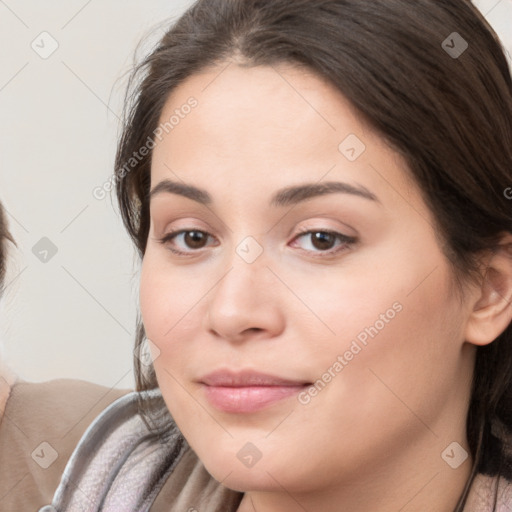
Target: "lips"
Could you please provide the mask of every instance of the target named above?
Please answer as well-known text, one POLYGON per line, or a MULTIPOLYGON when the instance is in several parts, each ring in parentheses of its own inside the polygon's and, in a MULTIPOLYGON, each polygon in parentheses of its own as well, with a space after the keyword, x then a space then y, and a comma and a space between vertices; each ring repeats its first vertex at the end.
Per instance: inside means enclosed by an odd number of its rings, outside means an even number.
POLYGON ((251 371, 234 372, 222 370, 208 374, 199 380, 207 399, 212 406, 224 412, 235 413, 249 413, 258 411, 297 394, 312 383, 301 380, 293 380, 262 373, 251 371))
POLYGON ((221 370, 209 374, 199 379, 201 383, 211 386, 236 387, 255 386, 301 386, 312 383, 302 380, 292 380, 252 371, 233 372, 229 371, 221 370))

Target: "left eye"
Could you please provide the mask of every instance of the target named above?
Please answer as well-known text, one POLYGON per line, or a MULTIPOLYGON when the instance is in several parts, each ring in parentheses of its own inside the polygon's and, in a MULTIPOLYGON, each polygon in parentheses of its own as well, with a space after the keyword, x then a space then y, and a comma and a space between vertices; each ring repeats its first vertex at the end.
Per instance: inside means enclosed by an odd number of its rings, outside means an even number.
POLYGON ((349 246, 356 241, 354 237, 350 237, 337 232, 327 231, 307 231, 298 235, 294 241, 303 239, 307 242, 302 245, 302 249, 315 252, 336 252, 349 246))

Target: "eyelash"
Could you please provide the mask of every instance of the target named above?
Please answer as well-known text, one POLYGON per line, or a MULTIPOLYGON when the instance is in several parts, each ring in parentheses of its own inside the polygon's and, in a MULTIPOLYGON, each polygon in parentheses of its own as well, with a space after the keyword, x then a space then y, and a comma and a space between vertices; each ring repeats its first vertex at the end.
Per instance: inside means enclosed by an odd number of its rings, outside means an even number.
MULTIPOLYGON (((324 258, 333 256, 340 252, 347 250, 353 246, 357 241, 356 237, 351 237, 332 230, 310 229, 306 229, 298 232, 292 241, 294 241, 308 234, 320 233, 330 235, 332 235, 342 242, 337 249, 331 249, 324 251, 304 251, 310 253, 312 252, 318 254, 314 257, 324 258)), ((163 245, 165 245, 178 236, 178 235, 193 232, 201 233, 211 237, 212 235, 202 230, 190 229, 181 229, 168 233, 157 241, 163 245)), ((199 252, 201 249, 186 251, 182 251, 168 246, 168 248, 171 252, 180 256, 189 256, 195 252, 199 252)))

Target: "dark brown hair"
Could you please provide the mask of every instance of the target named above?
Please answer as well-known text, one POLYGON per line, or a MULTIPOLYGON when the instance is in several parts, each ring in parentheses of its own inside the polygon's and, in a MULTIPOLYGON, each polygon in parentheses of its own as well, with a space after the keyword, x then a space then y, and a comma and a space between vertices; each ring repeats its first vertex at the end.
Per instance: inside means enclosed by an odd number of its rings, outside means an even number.
POLYGON ((8 230, 7 222, 4 209, 0 203, 0 294, 2 293, 4 286, 4 281, 6 270, 6 261, 7 245, 7 241, 14 242, 8 230))
MULTIPOLYGON (((305 67, 334 84, 359 112, 360 116, 404 158, 436 221, 441 245, 452 266, 460 290, 466 281, 479 278, 479 254, 496 249, 502 234, 512 231, 512 202, 506 198, 505 190, 512 185, 512 83, 508 64, 497 36, 470 0, 220 0, 199 0, 169 28, 155 49, 134 71, 128 87, 124 126, 116 157, 117 195, 125 224, 142 257, 145 250, 149 227, 150 153, 126 173, 126 163, 154 132, 167 97, 179 84, 195 73, 234 57, 240 66, 263 66, 284 63, 305 67), (463 50, 465 41, 469 47, 458 56, 449 49, 463 50)), ((473 472, 456 510, 461 511, 476 471, 512 478, 509 437, 512 426, 512 324, 490 345, 478 348, 467 425, 468 441, 474 460, 473 472)), ((143 391, 157 386, 154 370, 145 371, 135 357, 137 388, 143 391)), ((144 330, 140 321, 136 349, 143 349, 144 330)))

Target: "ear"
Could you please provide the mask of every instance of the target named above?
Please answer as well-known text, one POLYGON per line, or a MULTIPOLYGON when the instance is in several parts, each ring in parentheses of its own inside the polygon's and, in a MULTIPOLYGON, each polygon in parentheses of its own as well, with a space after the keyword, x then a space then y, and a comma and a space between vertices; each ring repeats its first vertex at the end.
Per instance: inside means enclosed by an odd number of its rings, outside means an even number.
POLYGON ((481 346, 489 344, 495 340, 512 322, 512 235, 508 233, 503 236, 497 249, 487 260, 487 264, 485 268, 483 281, 476 291, 473 307, 467 322, 465 336, 466 341, 475 345, 481 346))

